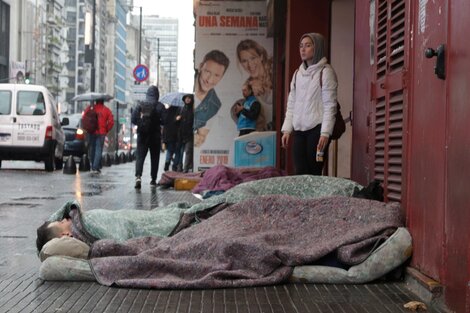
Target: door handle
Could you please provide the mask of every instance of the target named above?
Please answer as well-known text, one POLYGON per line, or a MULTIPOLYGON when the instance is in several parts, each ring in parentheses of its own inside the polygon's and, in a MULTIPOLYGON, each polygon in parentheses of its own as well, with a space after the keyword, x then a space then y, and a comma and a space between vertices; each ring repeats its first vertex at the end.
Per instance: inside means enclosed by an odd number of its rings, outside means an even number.
POLYGON ((436 50, 435 50, 431 48, 427 48, 425 51, 425 56, 428 58, 432 58, 436 55, 436 64, 434 68, 434 71, 438 78, 445 80, 445 48, 444 44, 442 44, 438 46, 436 50))

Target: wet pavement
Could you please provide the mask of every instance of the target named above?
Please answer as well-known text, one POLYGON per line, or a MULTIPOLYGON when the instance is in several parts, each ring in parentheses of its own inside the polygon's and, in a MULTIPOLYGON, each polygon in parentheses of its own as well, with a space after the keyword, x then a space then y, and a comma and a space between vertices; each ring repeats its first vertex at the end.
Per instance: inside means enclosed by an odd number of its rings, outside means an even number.
MULTIPOLYGON (((88 172, 67 175, 59 171, 48 173, 44 172, 42 163, 3 161, 0 178, 0 312, 216 312, 331 312, 410 312, 403 308, 403 304, 420 299, 407 289, 404 282, 382 282, 360 285, 286 284, 262 287, 207 290, 157 290, 114 288, 88 282, 44 282, 38 278, 39 260, 35 249, 36 228, 65 202, 74 199, 80 202, 85 211, 96 208, 146 210, 178 201, 199 202, 190 192, 150 188, 149 163, 147 159, 141 190, 134 190, 134 162, 104 167, 101 176, 94 176, 88 172)), ((430 307, 427 312, 441 312, 430 307)))

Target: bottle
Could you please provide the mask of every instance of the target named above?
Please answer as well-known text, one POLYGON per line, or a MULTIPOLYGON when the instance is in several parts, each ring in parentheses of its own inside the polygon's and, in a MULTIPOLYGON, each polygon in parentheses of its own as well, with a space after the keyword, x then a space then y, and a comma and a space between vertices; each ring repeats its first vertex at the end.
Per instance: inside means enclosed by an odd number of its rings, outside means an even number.
POLYGON ((324 152, 320 150, 317 150, 316 153, 316 161, 319 162, 323 162, 324 152))

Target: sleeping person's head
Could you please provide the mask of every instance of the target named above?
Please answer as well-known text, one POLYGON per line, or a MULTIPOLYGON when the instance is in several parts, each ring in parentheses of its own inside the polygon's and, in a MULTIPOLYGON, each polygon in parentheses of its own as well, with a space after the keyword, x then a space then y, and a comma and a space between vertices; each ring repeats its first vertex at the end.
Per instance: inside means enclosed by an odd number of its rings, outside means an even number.
POLYGON ((59 221, 50 222, 46 222, 40 226, 37 230, 37 238, 36 243, 38 251, 41 251, 42 247, 49 241, 55 238, 59 238, 63 236, 72 236, 72 222, 70 218, 65 218, 59 221))

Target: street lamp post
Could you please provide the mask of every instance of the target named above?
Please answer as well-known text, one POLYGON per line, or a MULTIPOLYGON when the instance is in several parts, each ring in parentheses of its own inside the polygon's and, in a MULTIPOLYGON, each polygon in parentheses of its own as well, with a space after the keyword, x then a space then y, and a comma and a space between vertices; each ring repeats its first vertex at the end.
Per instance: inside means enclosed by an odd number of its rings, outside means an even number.
POLYGON ((96 37, 95 39, 96 19, 96 0, 93 0, 92 19, 92 47, 91 52, 92 56, 91 69, 91 91, 94 92, 95 90, 95 43, 96 37))
POLYGON ((142 38, 142 5, 140 8, 140 18, 139 35, 139 43, 138 60, 138 64, 141 64, 141 56, 142 38))
POLYGON ((160 40, 161 39, 157 38, 157 88, 159 88, 159 84, 160 70, 159 72, 160 64, 160 40))
POLYGON ((173 91, 172 90, 172 61, 168 62, 170 63, 169 80, 169 92, 173 91))

